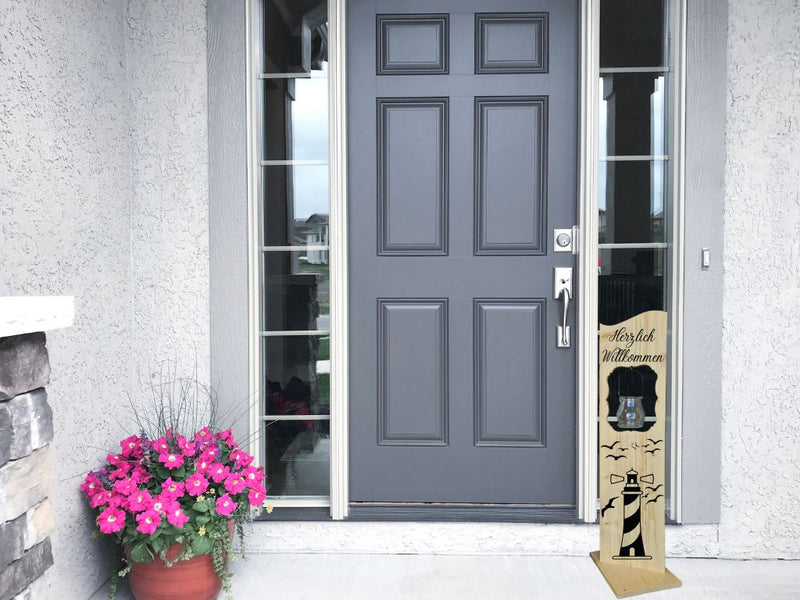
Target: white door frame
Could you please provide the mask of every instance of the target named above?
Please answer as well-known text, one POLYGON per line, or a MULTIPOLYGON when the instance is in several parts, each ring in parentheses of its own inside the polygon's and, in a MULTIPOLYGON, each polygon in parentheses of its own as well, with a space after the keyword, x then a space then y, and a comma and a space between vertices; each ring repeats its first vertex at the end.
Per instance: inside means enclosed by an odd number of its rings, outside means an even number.
MULTIPOLYGON (((579 126, 578 195, 578 284, 577 321, 578 325, 577 408, 577 516, 582 521, 595 522, 597 513, 597 347, 596 343, 598 294, 596 270, 598 213, 597 182, 598 178, 599 0, 580 0, 579 126)), ((331 484, 330 515, 333 520, 347 519, 349 506, 348 483, 348 368, 347 160, 346 33, 346 0, 329 0, 329 91, 331 339, 331 484)), ((259 307, 261 203, 261 187, 258 164, 262 138, 261 128, 257 127, 262 100, 257 84, 262 67, 260 36, 262 15, 261 0, 246 0, 247 70, 248 168, 250 344, 250 397, 254 399, 251 417, 251 432, 261 428, 259 307)), ((678 19, 678 76, 686 71, 682 69, 685 23, 685 0, 676 0, 678 19)), ((675 224, 678 235, 683 234, 679 218, 682 213, 682 169, 675 168, 675 224)), ((680 443, 673 443, 673 503, 679 499, 680 443)), ((674 118, 676 165, 682 165, 683 119, 674 118)), ((673 392, 673 425, 680 427, 680 395, 673 392)), ((682 254, 676 251, 674 278, 680 273, 683 265, 682 254)), ((673 358, 680 350, 680 336, 673 336, 673 358)), ((673 378, 673 390, 680 392, 680 380, 678 372, 673 378)), ((679 309, 680 294, 673 295, 673 308, 679 309)), ((673 372, 679 371, 680 362, 673 359, 673 372)), ((684 94, 682 79, 678 77, 679 94, 684 94)), ((673 515, 680 515, 679 506, 673 506, 673 515)), ((672 440, 681 440, 677 429, 672 440)), ((674 324, 674 332, 681 328, 674 324)))

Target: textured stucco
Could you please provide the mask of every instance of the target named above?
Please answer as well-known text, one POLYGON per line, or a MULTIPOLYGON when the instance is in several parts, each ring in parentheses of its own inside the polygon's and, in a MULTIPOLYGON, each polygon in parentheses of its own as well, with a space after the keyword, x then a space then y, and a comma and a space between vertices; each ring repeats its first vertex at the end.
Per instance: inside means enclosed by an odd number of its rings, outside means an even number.
POLYGON ((158 2, 75 0, 0 0, 0 295, 75 295, 76 314, 74 327, 47 336, 53 374, 48 391, 54 414, 55 434, 52 451, 57 481, 51 497, 58 525, 53 536, 54 565, 46 578, 60 598, 86 599, 109 575, 103 547, 89 538, 90 517, 77 488, 83 473, 97 467, 106 450, 112 450, 130 421, 126 394, 138 397, 140 383, 157 360, 178 357, 190 369, 197 358, 201 377, 208 377, 207 157, 205 75, 205 0, 158 2))
POLYGON ((194 368, 196 359, 199 379, 208 381, 209 359, 208 151, 207 144, 206 11, 205 0, 130 0, 127 12, 127 64, 132 139, 131 153, 134 200, 131 213, 131 239, 133 314, 133 344, 139 367, 137 378, 146 379, 153 366, 167 358, 176 360, 180 373, 194 368))
POLYGON ((795 517, 800 500, 800 311, 800 97, 800 6, 796 0, 732 0, 729 4, 729 30, 727 158, 726 176, 723 335, 722 519, 719 542, 728 556, 787 557, 800 558, 800 521, 795 517))

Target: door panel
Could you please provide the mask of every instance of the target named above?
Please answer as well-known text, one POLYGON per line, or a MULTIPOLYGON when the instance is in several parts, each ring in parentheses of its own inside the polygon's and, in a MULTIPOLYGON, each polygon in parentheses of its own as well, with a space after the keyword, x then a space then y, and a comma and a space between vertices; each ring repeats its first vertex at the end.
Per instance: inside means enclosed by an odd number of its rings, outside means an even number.
POLYGON ((350 353, 350 497, 353 502, 501 503, 575 506, 575 350, 556 348, 555 327, 561 316, 561 303, 552 299, 554 266, 575 266, 572 254, 552 252, 552 229, 576 224, 577 170, 577 1, 535 0, 353 0, 348 3, 348 74, 350 353))

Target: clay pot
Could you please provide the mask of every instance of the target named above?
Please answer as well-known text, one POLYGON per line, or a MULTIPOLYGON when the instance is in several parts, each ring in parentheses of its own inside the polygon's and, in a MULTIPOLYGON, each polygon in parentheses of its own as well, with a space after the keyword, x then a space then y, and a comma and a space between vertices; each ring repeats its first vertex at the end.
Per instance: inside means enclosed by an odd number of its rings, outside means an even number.
MULTIPOLYGON (((222 587, 222 581, 214 570, 211 553, 176 562, 170 567, 166 567, 161 559, 157 557, 150 563, 132 563, 129 578, 131 590, 136 600, 216 600, 222 587)), ((180 554, 181 544, 174 544, 166 551, 167 560, 173 560, 180 554)), ((233 520, 227 520, 229 535, 233 537, 234 525, 233 520)))
MULTIPOLYGON (((222 586, 221 580, 214 571, 211 555, 207 554, 174 563, 172 567, 166 567, 161 559, 157 557, 150 563, 132 563, 129 579, 131 589, 136 600, 216 600, 222 586)), ((167 556, 171 558, 179 553, 180 547, 176 544, 169 548, 167 556)))

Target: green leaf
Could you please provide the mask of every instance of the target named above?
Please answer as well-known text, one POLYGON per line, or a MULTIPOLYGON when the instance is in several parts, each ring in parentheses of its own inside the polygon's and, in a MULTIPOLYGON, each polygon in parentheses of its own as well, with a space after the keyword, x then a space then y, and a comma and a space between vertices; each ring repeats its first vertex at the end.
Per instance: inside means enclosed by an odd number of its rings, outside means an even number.
POLYGON ((202 515, 204 516, 198 516, 196 520, 197 524, 201 526, 206 525, 211 519, 211 517, 207 515, 202 515))
POLYGON ((181 480, 185 477, 186 471, 185 466, 181 466, 180 468, 174 469, 172 473, 172 477, 177 480, 181 480))
POLYGON ((212 540, 205 536, 197 536, 192 542, 192 549, 195 555, 208 554, 211 550, 213 545, 212 540))
POLYGON ((152 538, 150 544, 152 548, 155 553, 159 554, 165 550, 166 546, 165 541, 161 538, 152 538))
POLYGON ((200 502, 195 502, 192 507, 195 511, 203 513, 207 512, 209 509, 208 504, 204 501, 198 501, 200 502))
POLYGON ((146 543, 141 542, 132 546, 130 554, 131 558, 134 562, 145 563, 153 561, 154 557, 151 551, 146 543))

